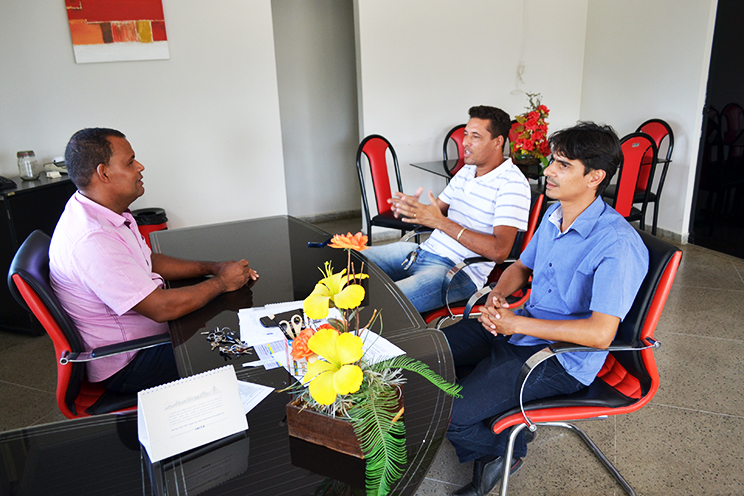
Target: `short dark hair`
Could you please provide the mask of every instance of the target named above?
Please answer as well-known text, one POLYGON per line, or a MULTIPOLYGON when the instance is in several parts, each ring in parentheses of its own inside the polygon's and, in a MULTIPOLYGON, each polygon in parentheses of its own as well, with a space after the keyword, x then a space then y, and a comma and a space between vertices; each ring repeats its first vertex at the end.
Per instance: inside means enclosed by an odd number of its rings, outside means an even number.
POLYGON ((491 138, 494 139, 501 135, 506 143, 511 126, 511 120, 509 114, 498 108, 490 106, 482 106, 474 106, 469 109, 469 114, 470 118, 474 118, 486 120, 490 123, 487 128, 491 135, 491 138))
POLYGON ((113 148, 108 138, 113 137, 125 138, 124 134, 117 130, 105 128, 86 128, 75 133, 68 142, 65 152, 65 164, 67 168, 69 177, 79 190, 89 185, 93 174, 99 164, 108 164, 113 154, 113 148))
POLYGON ((606 177, 598 187, 596 192, 597 196, 602 195, 614 175, 623 162, 623 154, 617 134, 611 126, 592 122, 580 122, 576 125, 553 133, 549 138, 552 153, 558 152, 570 160, 579 160, 584 166, 585 171, 584 176, 592 170, 602 170, 606 171, 606 177))

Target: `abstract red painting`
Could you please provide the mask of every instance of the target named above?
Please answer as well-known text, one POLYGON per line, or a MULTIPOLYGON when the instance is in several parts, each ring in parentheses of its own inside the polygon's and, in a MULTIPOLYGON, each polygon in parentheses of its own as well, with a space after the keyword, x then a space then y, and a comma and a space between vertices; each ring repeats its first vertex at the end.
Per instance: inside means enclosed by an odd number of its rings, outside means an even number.
POLYGON ((169 55, 162 2, 162 0, 65 0, 76 63, 164 59, 168 59, 169 55))

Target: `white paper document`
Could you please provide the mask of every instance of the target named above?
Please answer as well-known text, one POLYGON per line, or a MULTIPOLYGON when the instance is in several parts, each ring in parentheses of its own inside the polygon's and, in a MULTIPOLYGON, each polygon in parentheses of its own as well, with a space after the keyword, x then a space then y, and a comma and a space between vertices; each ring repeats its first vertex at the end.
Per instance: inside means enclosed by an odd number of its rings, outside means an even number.
POLYGON ((369 363, 375 363, 383 360, 400 356, 405 354, 405 351, 393 344, 389 341, 378 334, 367 329, 363 329, 360 334, 363 344, 363 355, 365 360, 369 363))
POLYGON ((239 310, 238 314, 239 320, 241 341, 245 342, 247 346, 253 346, 259 361, 257 365, 252 365, 253 362, 248 362, 243 366, 255 366, 262 365, 268 370, 274 368, 283 367, 287 368, 290 360, 288 340, 286 336, 279 327, 266 327, 261 324, 260 318, 302 308, 303 301, 292 302, 269 304, 263 307, 248 308, 239 310))
POLYGON ((139 439, 153 463, 247 429, 248 425, 235 371, 232 365, 222 367, 139 392, 138 397, 138 429, 139 439))
POLYGON ((275 390, 270 387, 243 381, 238 381, 239 392, 242 403, 246 414, 250 411, 272 392, 275 390))

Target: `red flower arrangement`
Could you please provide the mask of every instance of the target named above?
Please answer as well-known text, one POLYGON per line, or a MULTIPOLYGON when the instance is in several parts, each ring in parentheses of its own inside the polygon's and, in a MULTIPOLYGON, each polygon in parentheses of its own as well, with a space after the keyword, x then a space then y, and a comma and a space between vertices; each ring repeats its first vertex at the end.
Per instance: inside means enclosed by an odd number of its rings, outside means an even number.
POLYGON ((509 134, 511 156, 515 163, 542 163, 544 169, 548 164, 547 157, 550 153, 550 147, 547 138, 548 125, 546 121, 550 111, 546 106, 541 104, 541 95, 528 93, 529 103, 528 112, 516 116, 516 123, 513 124, 509 134))

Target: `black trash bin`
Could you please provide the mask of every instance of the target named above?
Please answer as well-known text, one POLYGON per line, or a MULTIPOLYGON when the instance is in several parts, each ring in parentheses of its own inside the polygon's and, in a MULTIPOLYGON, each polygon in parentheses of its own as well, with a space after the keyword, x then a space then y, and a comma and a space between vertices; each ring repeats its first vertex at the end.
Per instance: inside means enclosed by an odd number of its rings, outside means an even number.
POLYGON ((149 235, 152 232, 167 229, 167 217, 164 209, 160 208, 146 208, 132 211, 133 216, 138 225, 139 230, 145 239, 149 247, 151 247, 149 235))

